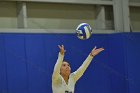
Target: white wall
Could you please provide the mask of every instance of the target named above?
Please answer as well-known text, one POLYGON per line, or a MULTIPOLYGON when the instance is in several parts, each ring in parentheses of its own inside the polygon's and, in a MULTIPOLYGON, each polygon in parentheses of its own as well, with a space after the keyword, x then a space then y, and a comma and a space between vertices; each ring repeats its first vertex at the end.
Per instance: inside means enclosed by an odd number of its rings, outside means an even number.
POLYGON ((75 29, 78 24, 82 22, 86 22, 90 24, 92 26, 94 26, 95 11, 95 7, 92 5, 81 5, 65 4, 51 4, 35 3, 28 3, 27 6, 28 25, 28 28, 32 28, 51 29, 75 29))
POLYGON ((113 10, 113 6, 106 6, 105 9, 106 12, 105 12, 106 26, 107 29, 114 29, 114 23, 113 10))
POLYGON ((16 3, 14 2, 5 3, 7 2, 1 2, 0 5, 0 28, 17 28, 17 18, 16 3))
POLYGON ((130 20, 132 28, 133 31, 140 32, 140 7, 130 7, 130 20))
POLYGON ((131 2, 136 2, 140 3, 140 0, 128 0, 131 2))
POLYGON ((26 1, 39 2, 52 2, 59 3, 57 2, 62 3, 90 3, 94 2, 107 1, 113 1, 111 0, 2 0, 5 1, 26 1))
MULTIPOLYGON (((58 1, 65 2, 65 0, 43 0, 46 1, 57 1, 54 3, 42 2, 29 2, 30 0, 24 0, 28 2, 25 2, 27 6, 27 28, 30 29, 54 29, 61 30, 66 31, 64 30, 70 31, 75 30, 76 26, 80 23, 82 22, 86 22, 90 24, 94 30, 98 33, 98 31, 105 33, 108 32, 106 33, 111 32, 108 30, 113 30, 114 32, 114 24, 113 5, 110 5, 111 4, 110 2, 108 3, 109 5, 104 5, 98 3, 97 5, 95 4, 80 4, 74 3, 76 4, 64 3, 55 3, 58 2, 58 1), (96 19, 96 14, 97 16, 99 11, 97 11, 97 6, 104 6, 103 10, 105 13, 103 12, 99 13, 104 15, 100 17, 97 18, 101 19, 99 18, 103 19, 101 21, 96 19), (99 25, 99 23, 104 23, 106 27, 105 28, 105 29, 100 28, 100 25, 96 26, 97 24, 97 20, 99 25), (105 19, 102 18, 106 17, 105 18, 105 19)), ((19 21, 21 21, 17 19, 17 12, 20 12, 17 10, 19 10, 17 6, 17 2, 0 2, 0 29, 5 28, 5 29, 10 28, 18 28, 17 25, 17 20, 19 21)), ((137 4, 137 7, 130 7, 130 20, 131 26, 133 31, 139 31, 140 33, 140 17, 139 19, 140 13, 140 6, 139 8, 137 4)), ((71 2, 83 2, 87 1, 88 2, 97 1, 97 0, 71 0, 71 2)), ((5 1, 25 1, 23 0, 2 0, 5 1)), ((114 2, 111 0, 98 0, 99 1, 97 2, 105 1, 109 1, 114 2)), ((134 3, 135 1, 140 2, 140 0, 133 0, 134 3)), ((34 0, 37 1, 41 1, 39 0, 34 0)))

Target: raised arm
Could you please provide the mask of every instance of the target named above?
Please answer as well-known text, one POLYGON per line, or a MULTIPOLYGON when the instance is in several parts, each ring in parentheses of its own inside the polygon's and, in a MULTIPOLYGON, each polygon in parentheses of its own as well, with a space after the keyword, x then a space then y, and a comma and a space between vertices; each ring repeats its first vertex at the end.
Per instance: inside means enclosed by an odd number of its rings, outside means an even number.
POLYGON ((74 73, 74 78, 76 82, 83 74, 91 62, 93 58, 97 55, 102 51, 105 49, 101 48, 96 49, 96 47, 93 48, 93 49, 86 59, 83 63, 74 73))
POLYGON ((52 76, 52 80, 55 81, 57 80, 60 74, 60 69, 64 58, 65 50, 63 44, 62 46, 58 45, 58 46, 60 50, 60 52, 59 52, 57 61, 54 67, 53 75, 52 76))

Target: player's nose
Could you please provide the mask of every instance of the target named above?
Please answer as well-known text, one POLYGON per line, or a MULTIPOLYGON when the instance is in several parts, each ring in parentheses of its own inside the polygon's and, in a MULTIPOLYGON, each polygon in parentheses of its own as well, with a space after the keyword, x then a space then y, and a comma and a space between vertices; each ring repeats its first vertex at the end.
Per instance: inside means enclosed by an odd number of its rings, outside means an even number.
POLYGON ((66 68, 68 71, 70 69, 68 65, 66 68))

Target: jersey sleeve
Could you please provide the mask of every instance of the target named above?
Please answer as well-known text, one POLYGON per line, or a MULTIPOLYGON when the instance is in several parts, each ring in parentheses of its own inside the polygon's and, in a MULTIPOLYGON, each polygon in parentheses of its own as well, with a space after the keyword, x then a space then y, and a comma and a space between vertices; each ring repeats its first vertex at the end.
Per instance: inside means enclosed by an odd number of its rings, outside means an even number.
POLYGON ((74 78, 75 82, 81 77, 91 62, 93 58, 93 57, 89 55, 80 67, 74 72, 73 71, 74 75, 74 78))
POLYGON ((53 73, 52 78, 52 82, 58 81, 57 80, 60 76, 60 70, 64 57, 64 55, 61 55, 59 52, 58 57, 56 64, 55 64, 53 73))

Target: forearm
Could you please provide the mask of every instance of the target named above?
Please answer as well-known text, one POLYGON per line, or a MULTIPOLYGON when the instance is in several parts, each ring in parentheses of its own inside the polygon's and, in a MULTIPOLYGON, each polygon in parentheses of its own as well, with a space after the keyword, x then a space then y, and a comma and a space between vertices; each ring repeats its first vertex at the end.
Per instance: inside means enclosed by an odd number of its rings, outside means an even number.
POLYGON ((93 56, 89 55, 83 63, 77 70, 77 71, 74 72, 75 76, 75 80, 77 81, 83 74, 88 67, 91 62, 93 58, 93 56))
POLYGON ((58 58, 56 63, 54 67, 53 76, 53 78, 56 78, 60 73, 60 69, 64 58, 64 54, 63 56, 60 52, 58 55, 58 58))

